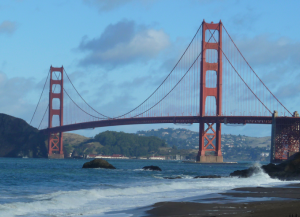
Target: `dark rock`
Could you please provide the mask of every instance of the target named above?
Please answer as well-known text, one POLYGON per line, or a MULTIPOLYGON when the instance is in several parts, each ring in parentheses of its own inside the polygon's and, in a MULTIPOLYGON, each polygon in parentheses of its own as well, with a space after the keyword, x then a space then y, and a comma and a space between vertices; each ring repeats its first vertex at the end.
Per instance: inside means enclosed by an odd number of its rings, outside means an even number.
POLYGON ((162 171, 161 168, 157 167, 159 166, 154 166, 152 165, 150 166, 146 166, 141 169, 147 170, 156 171, 162 171))
POLYGON ((277 178, 283 180, 300 180, 300 152, 293 154, 288 160, 287 160, 277 165, 271 164, 267 164, 269 165, 262 166, 262 169, 273 178, 277 178))
POLYGON ((84 163, 83 167, 81 168, 101 168, 112 169, 116 169, 113 165, 109 164, 106 160, 100 159, 95 159, 89 162, 84 163))
MULTIPOLYGON (((263 165, 261 168, 266 173, 272 178, 276 178, 282 180, 300 180, 300 152, 296 153, 287 160, 277 165, 271 163, 267 165, 263 165)), ((256 167, 250 167, 249 169, 241 170, 234 171, 234 172, 230 174, 230 176, 247 177, 249 177, 255 173, 256 173, 261 169, 256 167)))
POLYGON ((281 166, 270 163, 271 164, 265 165, 264 164, 261 168, 267 173, 273 173, 282 171, 284 168, 281 166))
POLYGON ((221 176, 217 175, 207 175, 205 176, 197 176, 193 178, 221 178, 221 176))
POLYGON ((261 168, 255 167, 254 166, 247 169, 243 170, 237 170, 230 174, 230 176, 237 176, 241 178, 247 178, 251 176, 256 173, 259 173, 260 169, 261 168))
POLYGON ((176 177, 162 177, 165 179, 182 179, 182 177, 178 176, 176 177))

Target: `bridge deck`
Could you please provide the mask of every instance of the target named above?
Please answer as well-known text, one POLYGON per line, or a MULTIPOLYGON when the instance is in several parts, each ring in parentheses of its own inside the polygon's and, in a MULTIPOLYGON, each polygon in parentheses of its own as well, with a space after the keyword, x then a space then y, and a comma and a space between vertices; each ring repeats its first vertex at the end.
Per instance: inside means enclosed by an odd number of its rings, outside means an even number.
MULTIPOLYGON (((268 116, 207 116, 203 117, 197 116, 167 116, 163 117, 142 117, 134 118, 112 119, 104 120, 71 124, 67 125, 54 127, 41 130, 41 132, 46 133, 52 133, 72 131, 76 130, 93 128, 113 126, 127 125, 144 124, 172 123, 177 124, 185 124, 202 123, 200 122, 209 123, 214 123, 237 124, 272 124, 272 117, 268 116)), ((293 119, 296 117, 277 117, 277 119, 293 119)))

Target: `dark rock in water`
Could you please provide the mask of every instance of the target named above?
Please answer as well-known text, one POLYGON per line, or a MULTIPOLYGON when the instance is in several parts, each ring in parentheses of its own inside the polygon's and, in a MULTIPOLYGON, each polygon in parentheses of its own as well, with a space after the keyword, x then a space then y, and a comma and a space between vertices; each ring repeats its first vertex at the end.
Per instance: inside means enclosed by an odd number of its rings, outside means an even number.
POLYGON ((247 178, 251 176, 256 173, 259 173, 260 169, 261 168, 255 167, 254 166, 247 169, 243 170, 237 170, 230 174, 230 176, 237 176, 241 178, 247 178))
POLYGON ((156 171, 162 171, 161 168, 157 167, 159 166, 154 166, 152 165, 150 166, 146 166, 141 169, 147 170, 156 171))
POLYGON ((277 178, 283 180, 300 180, 300 152, 293 154, 288 160, 287 160, 277 165, 271 164, 266 165, 262 166, 262 169, 273 178, 277 178))
POLYGON ((181 179, 183 177, 178 176, 176 177, 162 177, 165 179, 181 179))
POLYGON ((269 173, 273 173, 282 171, 282 170, 285 168, 281 166, 283 165, 278 166, 280 165, 276 165, 271 163, 267 165, 263 165, 262 168, 265 172, 269 173))
MULTIPOLYGON (((300 180, 300 151, 292 156, 287 160, 277 165, 271 163, 267 165, 264 165, 260 168, 272 178, 277 178, 281 180, 300 180)), ((249 169, 241 170, 234 171, 234 172, 230 174, 230 176, 247 177, 248 177, 259 171, 259 168, 255 167, 250 167, 249 169)))
POLYGON ((221 176, 217 175, 207 175, 205 176, 197 176, 193 178, 221 178, 221 176))
POLYGON ((113 165, 109 164, 106 160, 100 159, 95 159, 89 162, 84 163, 83 167, 81 168, 101 168, 112 169, 116 169, 113 165))

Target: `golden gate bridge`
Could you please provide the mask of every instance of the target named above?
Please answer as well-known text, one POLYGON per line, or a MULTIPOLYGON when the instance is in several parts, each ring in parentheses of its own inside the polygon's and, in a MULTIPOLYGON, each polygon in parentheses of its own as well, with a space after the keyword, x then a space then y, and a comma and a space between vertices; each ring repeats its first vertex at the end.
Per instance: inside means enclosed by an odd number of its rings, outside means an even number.
POLYGON ((300 131, 299 127, 300 119, 297 112, 291 113, 276 97, 258 76, 239 50, 221 21, 217 23, 207 23, 203 21, 184 52, 170 72, 162 82, 146 99, 126 113, 121 114, 109 115, 103 111, 99 111, 89 104, 78 91, 63 67, 58 68, 51 66, 42 92, 30 123, 34 125, 42 132, 48 135, 48 158, 63 158, 63 132, 91 128, 123 125, 169 123, 179 124, 192 123, 199 123, 199 150, 197 158, 197 162, 223 162, 221 147, 221 124, 272 124, 271 162, 279 162, 286 159, 299 150, 300 131))

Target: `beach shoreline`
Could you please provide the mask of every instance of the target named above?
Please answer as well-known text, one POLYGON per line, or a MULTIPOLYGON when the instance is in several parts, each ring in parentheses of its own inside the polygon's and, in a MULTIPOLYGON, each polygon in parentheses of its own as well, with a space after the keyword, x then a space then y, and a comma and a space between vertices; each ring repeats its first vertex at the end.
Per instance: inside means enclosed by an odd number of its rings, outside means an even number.
POLYGON ((285 186, 267 187, 251 187, 237 188, 218 194, 221 197, 217 197, 212 200, 212 198, 208 200, 203 199, 191 201, 175 202, 163 202, 155 203, 151 208, 146 211, 144 216, 174 216, 178 217, 185 216, 195 216, 199 217, 218 216, 247 217, 245 216, 260 217, 267 217, 284 216, 288 217, 292 215, 296 215, 300 216, 300 183, 290 184, 285 186))

